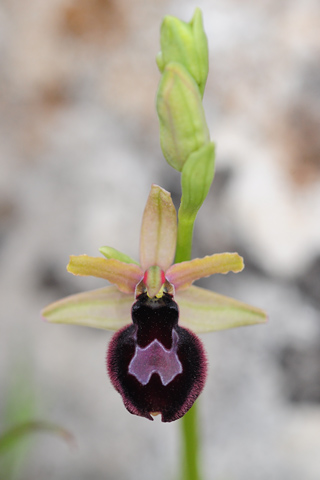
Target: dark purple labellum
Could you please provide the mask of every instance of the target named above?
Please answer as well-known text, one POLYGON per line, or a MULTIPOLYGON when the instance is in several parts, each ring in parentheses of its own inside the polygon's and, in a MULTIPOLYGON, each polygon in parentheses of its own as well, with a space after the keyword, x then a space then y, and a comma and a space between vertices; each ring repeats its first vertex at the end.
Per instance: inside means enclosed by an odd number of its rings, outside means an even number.
POLYGON ((190 408, 202 390, 205 382, 207 365, 204 350, 198 337, 188 330, 178 325, 179 312, 178 307, 172 296, 166 293, 160 298, 149 298, 145 293, 140 295, 132 307, 132 316, 133 324, 125 327, 114 335, 110 343, 107 356, 107 365, 112 384, 122 396, 125 405, 129 412, 153 420, 151 414, 162 413, 162 422, 169 422, 181 418, 190 408))

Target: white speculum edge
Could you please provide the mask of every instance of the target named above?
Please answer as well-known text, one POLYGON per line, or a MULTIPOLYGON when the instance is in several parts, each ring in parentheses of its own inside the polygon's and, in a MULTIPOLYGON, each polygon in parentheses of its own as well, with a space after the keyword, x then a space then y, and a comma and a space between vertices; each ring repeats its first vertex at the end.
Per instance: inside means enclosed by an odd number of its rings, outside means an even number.
POLYGON ((168 385, 175 377, 183 371, 182 365, 177 354, 177 349, 178 335, 176 331, 172 329, 172 346, 170 349, 166 349, 157 339, 153 340, 147 347, 143 348, 136 345, 135 349, 135 353, 128 367, 128 372, 134 376, 143 385, 147 385, 153 373, 157 373, 160 377, 161 381, 164 386, 168 385))

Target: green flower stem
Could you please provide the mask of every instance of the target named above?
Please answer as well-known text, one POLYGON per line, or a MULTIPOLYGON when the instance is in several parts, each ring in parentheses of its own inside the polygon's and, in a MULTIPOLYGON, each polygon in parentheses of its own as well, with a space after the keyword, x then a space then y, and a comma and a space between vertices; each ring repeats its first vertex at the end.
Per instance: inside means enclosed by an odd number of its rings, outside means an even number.
POLYGON ((199 428, 198 421, 198 417, 197 402, 195 402, 193 406, 181 420, 183 439, 183 450, 181 474, 182 473, 181 480, 200 480, 201 478, 199 470, 199 443, 198 432, 199 428))
MULTIPOLYGON (((197 401, 181 420, 180 419, 182 435, 182 453, 181 458, 182 462, 181 469, 181 480, 201 480, 199 469, 199 454, 200 448, 199 441, 198 428, 197 401)), ((180 207, 178 215, 178 231, 175 263, 191 260, 193 229, 196 216, 185 215, 184 211, 180 207)))
POLYGON ((175 263, 179 263, 185 261, 191 260, 192 246, 193 233, 194 223, 196 215, 193 216, 185 215, 183 211, 180 206, 178 214, 178 221, 177 244, 175 258, 175 263))

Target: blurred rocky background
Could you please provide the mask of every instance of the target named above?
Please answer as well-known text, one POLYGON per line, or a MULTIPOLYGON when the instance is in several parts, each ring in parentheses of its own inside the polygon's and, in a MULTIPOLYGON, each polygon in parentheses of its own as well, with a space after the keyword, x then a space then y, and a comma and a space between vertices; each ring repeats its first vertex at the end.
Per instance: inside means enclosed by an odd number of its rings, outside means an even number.
POLYGON ((236 250, 245 257, 246 269, 242 274, 212 277, 200 284, 268 310, 270 324, 202 336, 211 363, 207 385, 200 399, 203 446, 203 469, 206 480, 318 480, 320 476, 320 126, 320 3, 316 0, 241 0, 158 1, 98 0, 0 0, 0 270, 0 430, 29 417, 55 422, 67 428, 76 438, 76 449, 71 449, 57 438, 42 434, 34 435, 14 477, 18 480, 100 480, 175 479, 179 460, 179 423, 162 424, 157 417, 153 423, 128 414, 106 375, 104 357, 110 334, 83 328, 43 324, 38 313, 44 305, 68 294, 105 285, 102 280, 73 277, 64 270, 70 254, 98 255, 98 247, 109 244, 137 258, 141 216, 151 183, 157 183, 171 191, 176 202, 180 196, 179 177, 163 160, 159 145, 155 98, 159 75, 154 59, 159 47, 159 26, 165 13, 189 21, 197 4, 202 9, 210 50, 210 71, 204 101, 212 138, 217 144, 216 179, 196 222, 194 256, 236 250))

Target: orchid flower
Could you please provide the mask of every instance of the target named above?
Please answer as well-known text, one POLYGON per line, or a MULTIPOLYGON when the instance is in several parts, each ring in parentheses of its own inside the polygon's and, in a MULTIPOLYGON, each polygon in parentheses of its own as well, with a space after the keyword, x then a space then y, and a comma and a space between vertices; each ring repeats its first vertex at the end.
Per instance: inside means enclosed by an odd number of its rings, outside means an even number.
POLYGON ((106 279, 114 285, 70 296, 51 304, 43 310, 42 315, 48 322, 79 325, 117 331, 110 342, 107 354, 107 368, 112 384, 121 395, 128 412, 153 420, 152 416, 161 413, 163 422, 170 422, 183 416, 192 405, 203 389, 207 370, 206 356, 201 342, 196 333, 208 332, 265 322, 266 317, 263 311, 228 297, 191 285, 197 279, 218 273, 239 272, 244 268, 243 259, 236 253, 216 254, 199 259, 173 264, 176 247, 177 229, 176 211, 169 192, 153 184, 143 215, 140 243, 140 264, 129 257, 110 247, 101 247, 100 252, 106 257, 71 256, 67 270, 75 275, 92 276, 106 279))

